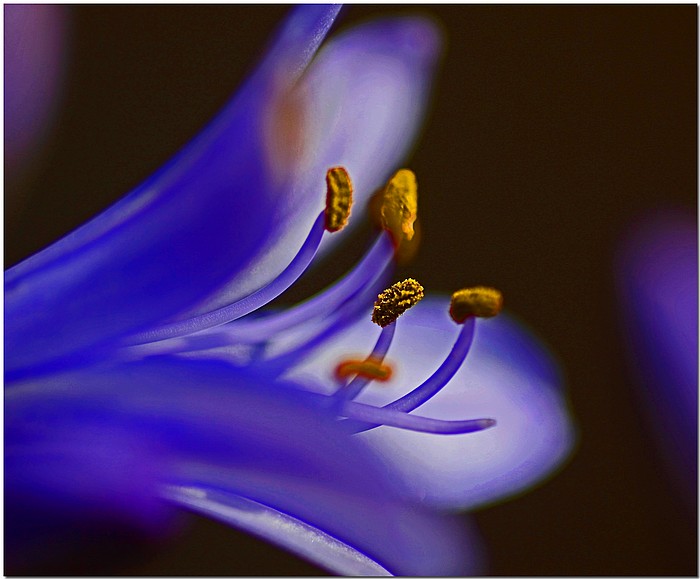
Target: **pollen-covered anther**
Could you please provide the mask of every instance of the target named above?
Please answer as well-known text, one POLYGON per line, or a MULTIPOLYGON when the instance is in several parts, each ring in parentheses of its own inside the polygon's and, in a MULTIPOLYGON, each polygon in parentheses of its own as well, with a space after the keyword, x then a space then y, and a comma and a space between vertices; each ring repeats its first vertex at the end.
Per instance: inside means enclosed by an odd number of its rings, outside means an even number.
POLYGON ((471 317, 494 317, 500 312, 503 306, 503 297, 500 291, 491 287, 476 286, 478 287, 467 288, 459 290, 453 293, 450 306, 450 314, 452 318, 456 323, 461 324, 471 317))
POLYGON ((417 304, 424 296, 424 290, 420 283, 411 278, 405 280, 394 284, 390 287, 379 294, 374 306, 372 321, 382 327, 384 327, 394 322, 402 314, 410 308, 417 304))
POLYGON ((327 187, 325 217, 325 229, 330 232, 336 232, 344 228, 347 222, 351 211, 352 203, 353 185, 347 170, 343 167, 333 167, 328 170, 326 176, 327 187))
POLYGON ((404 239, 410 241, 414 235, 414 223, 417 217, 417 183, 415 174, 410 169, 400 169, 389 181, 382 192, 380 215, 382 227, 392 233, 395 244, 399 245, 404 239))
POLYGON ((389 365, 383 364, 381 360, 370 357, 364 360, 349 359, 338 364, 335 373, 337 379, 342 380, 354 375, 373 380, 383 382, 388 381, 392 375, 392 369, 389 365))

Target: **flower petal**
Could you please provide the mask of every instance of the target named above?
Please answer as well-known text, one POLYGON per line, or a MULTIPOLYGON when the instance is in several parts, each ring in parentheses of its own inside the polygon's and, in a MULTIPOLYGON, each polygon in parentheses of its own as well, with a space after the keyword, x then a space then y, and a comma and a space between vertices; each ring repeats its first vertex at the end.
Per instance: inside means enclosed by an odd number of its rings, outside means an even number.
POLYGON ((395 574, 460 574, 471 568, 472 556, 460 520, 437 514, 402 498, 402 487, 362 441, 343 434, 332 413, 318 404, 320 397, 294 389, 273 387, 224 363, 157 358, 142 362, 91 369, 18 385, 6 392, 6 453, 14 458, 5 471, 6 483, 29 504, 32 496, 51 498, 77 512, 114 511, 147 525, 160 505, 163 488, 190 486, 217 489, 255 501, 300 520, 361 552, 395 574))
POLYGON ((661 211, 640 222, 626 240, 618 257, 617 279, 622 302, 626 336, 634 358, 633 365, 642 386, 659 439, 664 442, 664 452, 668 461, 677 471, 679 483, 691 501, 696 501, 697 482, 698 326, 698 231, 695 217, 676 211, 661 211))
MULTIPOLYGON (((470 508, 523 490, 557 468, 572 448, 574 434, 560 385, 560 375, 546 352, 513 320, 503 314, 491 320, 478 320, 475 341, 465 363, 446 387, 413 414, 447 420, 496 418, 497 426, 481 432, 452 436, 432 435, 383 427, 359 435, 401 473, 413 492, 428 503, 444 507, 470 508)), ((434 372, 450 350, 460 329, 448 316, 448 300, 428 298, 399 318, 394 340, 385 360, 396 370, 390 381, 369 387, 358 397, 359 401, 379 406, 384 405, 407 393, 434 372)), ((350 328, 313 358, 295 369, 290 375, 301 382, 332 385, 335 366, 342 358, 359 356, 376 337, 378 330, 367 318, 350 328)))
POLYGON ((284 513, 248 499, 225 493, 193 487, 172 487, 166 490, 165 496, 175 503, 194 511, 255 534, 262 538, 277 544, 331 571, 344 576, 384 576, 391 575, 388 571, 361 553, 324 532, 284 513))
POLYGON ((318 178, 328 167, 342 165, 348 170, 354 183, 355 207, 350 226, 360 223, 358 218, 371 194, 387 180, 392 172, 396 170, 411 147, 425 113, 432 78, 441 46, 439 30, 429 21, 416 16, 375 21, 355 28, 330 40, 321 50, 298 88, 311 112, 306 128, 307 142, 294 170, 294 189, 300 191, 319 189, 318 178))
POLYGON ((269 57, 217 119, 163 168, 116 205, 60 241, 6 272, 6 326, 8 333, 7 369, 19 376, 24 369, 160 323, 210 309, 244 296, 271 280, 289 263, 323 204, 324 173, 330 164, 347 163, 356 175, 357 190, 366 197, 391 170, 406 149, 418 123, 436 43, 431 27, 413 19, 365 26, 330 47, 299 84, 309 95, 310 114, 299 125, 291 87, 305 68, 333 20, 338 7, 308 6, 295 9, 269 57), (303 140, 305 155, 279 171, 280 160, 270 139, 270 121, 282 136, 282 150, 293 153, 296 141, 303 140), (355 89, 350 90, 348 74, 354 75, 355 89))
POLYGON ((57 5, 4 5, 5 52, 4 67, 5 89, 4 96, 5 122, 4 139, 6 176, 17 177, 16 173, 30 160, 51 126, 51 120, 60 98, 67 41, 67 18, 65 7, 57 5))

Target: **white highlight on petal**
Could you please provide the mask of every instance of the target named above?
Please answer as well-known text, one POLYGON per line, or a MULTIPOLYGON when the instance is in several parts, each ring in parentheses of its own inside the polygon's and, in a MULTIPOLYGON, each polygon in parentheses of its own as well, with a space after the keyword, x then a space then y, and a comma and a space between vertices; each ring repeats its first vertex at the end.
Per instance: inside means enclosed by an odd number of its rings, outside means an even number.
POLYGON ((170 485, 163 490, 163 496, 175 504, 253 533, 335 573, 348 576, 391 576, 387 570, 355 549, 320 530, 307 524, 296 518, 252 500, 215 491, 195 487, 170 485))
MULTIPOLYGON (((485 431, 453 436, 434 435, 383 427, 358 435, 371 444, 384 460, 401 473, 407 486, 426 503, 447 508, 470 508, 497 500, 524 490, 559 467, 572 448, 575 436, 554 363, 536 341, 506 315, 478 322, 474 343, 465 363, 446 387, 413 413, 417 415, 446 420, 462 420, 491 417, 498 425, 485 431)), ((396 367, 392 379, 377 386, 366 388, 358 398, 359 402, 380 406, 387 404, 407 393, 433 373, 449 352, 460 328, 449 319, 447 299, 426 299, 398 320, 396 335, 385 359, 396 367)), ((347 330, 313 358, 291 371, 290 376, 310 384, 332 384, 332 368, 348 352, 361 352, 374 336, 369 321, 362 321, 347 330)))

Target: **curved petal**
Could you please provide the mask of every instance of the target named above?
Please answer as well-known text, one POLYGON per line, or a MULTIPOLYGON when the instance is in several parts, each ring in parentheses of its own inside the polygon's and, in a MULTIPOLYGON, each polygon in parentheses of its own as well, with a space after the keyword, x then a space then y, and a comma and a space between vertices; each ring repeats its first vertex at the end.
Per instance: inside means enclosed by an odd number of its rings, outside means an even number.
POLYGON ((106 510, 147 523, 160 506, 162 489, 174 485, 220 489, 272 507, 328 534, 374 560, 395 574, 462 574, 472 564, 467 538, 458 519, 436 514, 404 499, 391 471, 360 440, 344 435, 330 410, 318 405, 319 397, 299 390, 272 387, 254 375, 238 372, 225 363, 155 358, 147 361, 86 370, 17 385, 6 393, 6 453, 13 457, 5 469, 6 484, 29 503, 32 496, 50 497, 76 511, 106 510))
POLYGON ((676 211, 664 211, 650 216, 638 224, 626 240, 618 257, 617 281, 622 300, 626 336, 634 356, 633 366, 637 373, 652 414, 652 419, 671 465, 678 471, 678 479, 688 498, 695 502, 697 487, 698 321, 698 232, 696 218, 676 211))
MULTIPOLYGON (((191 510, 243 529, 279 545, 316 564, 342 576, 383 576, 390 575, 389 571, 356 549, 319 529, 311 526, 296 518, 254 501, 225 493, 219 490, 205 489, 198 487, 168 487, 163 494, 176 504, 191 510)), ((462 548, 465 553, 469 551, 472 558, 469 569, 463 569, 463 574, 468 571, 470 575, 480 574, 482 565, 479 558, 480 542, 476 534, 471 528, 466 527, 468 539, 462 548)), ((404 572, 409 573, 408 566, 404 572)))
POLYGON ((20 370, 159 323, 206 310, 250 293, 273 278, 289 263, 323 204, 324 173, 330 164, 348 163, 358 175, 359 189, 367 194, 392 168, 407 147, 416 127, 437 42, 430 26, 411 20, 364 26, 332 45, 295 86, 337 11, 337 7, 307 6, 296 9, 266 61, 219 117, 172 161, 123 200, 75 232, 6 273, 6 327, 8 331, 8 369, 22 375, 20 370), (347 90, 348 70, 352 72, 363 93, 347 90), (302 157, 294 152, 303 145, 302 157), (345 90, 334 92, 337 83, 345 90))
POLYGON ((324 532, 284 513, 248 499, 225 493, 193 487, 171 487, 165 490, 165 496, 176 504, 231 525, 244 529, 293 552, 308 560, 340 575, 347 576, 384 576, 391 575, 388 571, 361 553, 324 532))
MULTIPOLYGON (((452 436, 433 435, 381 427, 360 435, 393 466, 403 474, 406 484, 425 502, 443 507, 470 508, 521 491, 553 471, 568 454, 574 441, 574 433, 560 384, 560 376, 551 358, 516 322, 504 314, 489 320, 478 320, 475 340, 466 361, 448 385, 413 414, 448 420, 495 418, 497 426, 481 432, 452 436)), ((399 318, 394 340, 385 360, 395 367, 391 381, 369 387, 358 397, 359 401, 379 406, 386 404, 407 393, 434 372, 450 350, 459 331, 448 315, 449 300, 428 298, 399 318)), ((367 319, 357 323, 311 360, 294 369, 290 375, 301 382, 332 385, 335 366, 344 358, 366 355, 366 345, 375 339, 379 329, 367 319)))
MULTIPOLYGON (((411 147, 425 113, 432 78, 441 47, 439 31, 430 21, 417 17, 404 17, 371 22, 332 39, 323 47, 298 88, 312 113, 307 120, 307 142, 294 170, 294 188, 301 191, 319 189, 318 178, 328 167, 342 165, 348 170, 353 180, 355 203, 350 227, 361 222, 358 218, 372 193, 388 179, 391 173, 397 169, 411 147)), ((330 244, 338 236, 326 238, 325 243, 330 244)))
POLYGON ((307 6, 293 12, 269 57, 216 120, 170 162, 120 202, 58 242, 6 272, 5 327, 10 339, 7 344, 6 360, 10 370, 62 355, 169 317, 189 307, 251 265, 272 230, 278 194, 267 177, 261 126, 271 91, 287 89, 280 84, 292 82, 310 59, 337 13, 337 7, 307 6))

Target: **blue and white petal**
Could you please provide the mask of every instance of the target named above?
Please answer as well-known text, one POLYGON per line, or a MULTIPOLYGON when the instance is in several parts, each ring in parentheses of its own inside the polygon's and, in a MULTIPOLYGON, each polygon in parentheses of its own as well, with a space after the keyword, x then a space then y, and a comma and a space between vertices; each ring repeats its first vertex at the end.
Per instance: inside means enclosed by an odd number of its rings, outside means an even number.
MULTIPOLYGON (((546 351, 514 319, 503 314, 490 320, 479 319, 473 344, 464 364, 447 386, 412 414, 446 420, 494 418, 497 425, 481 432, 451 436, 429 435, 386 427, 382 427, 360 434, 388 464, 399 471, 414 494, 428 504, 446 508, 470 508, 492 502, 522 491, 550 474, 559 467, 572 450, 575 434, 557 366, 546 351)), ((449 352, 460 330, 448 316, 449 300, 427 298, 399 318, 394 339, 385 360, 394 367, 394 375, 390 381, 369 387, 358 397, 359 401, 378 406, 387 404, 409 392, 434 372, 449 352)), ((327 384, 329 392, 334 388, 333 373, 338 362, 366 351, 376 338, 378 330, 367 317, 338 335, 328 346, 291 371, 290 375, 314 388, 327 384)))
MULTIPOLYGON (((475 560, 460 520, 428 510, 407 498, 384 464, 365 443, 344 433, 330 409, 319 404, 320 396, 268 384, 251 373, 236 370, 226 363, 155 357, 145 361, 97 367, 18 384, 6 393, 6 478, 11 496, 28 506, 23 516, 31 516, 32 499, 45 493, 77 515, 99 512, 149 527, 163 507, 163 493, 175 487, 191 487, 240 496, 298 520, 361 553, 394 574, 428 575, 461 574, 472 571, 475 560)), ((277 529, 284 535, 275 542, 294 549, 287 535, 300 529, 287 526, 277 529)))

